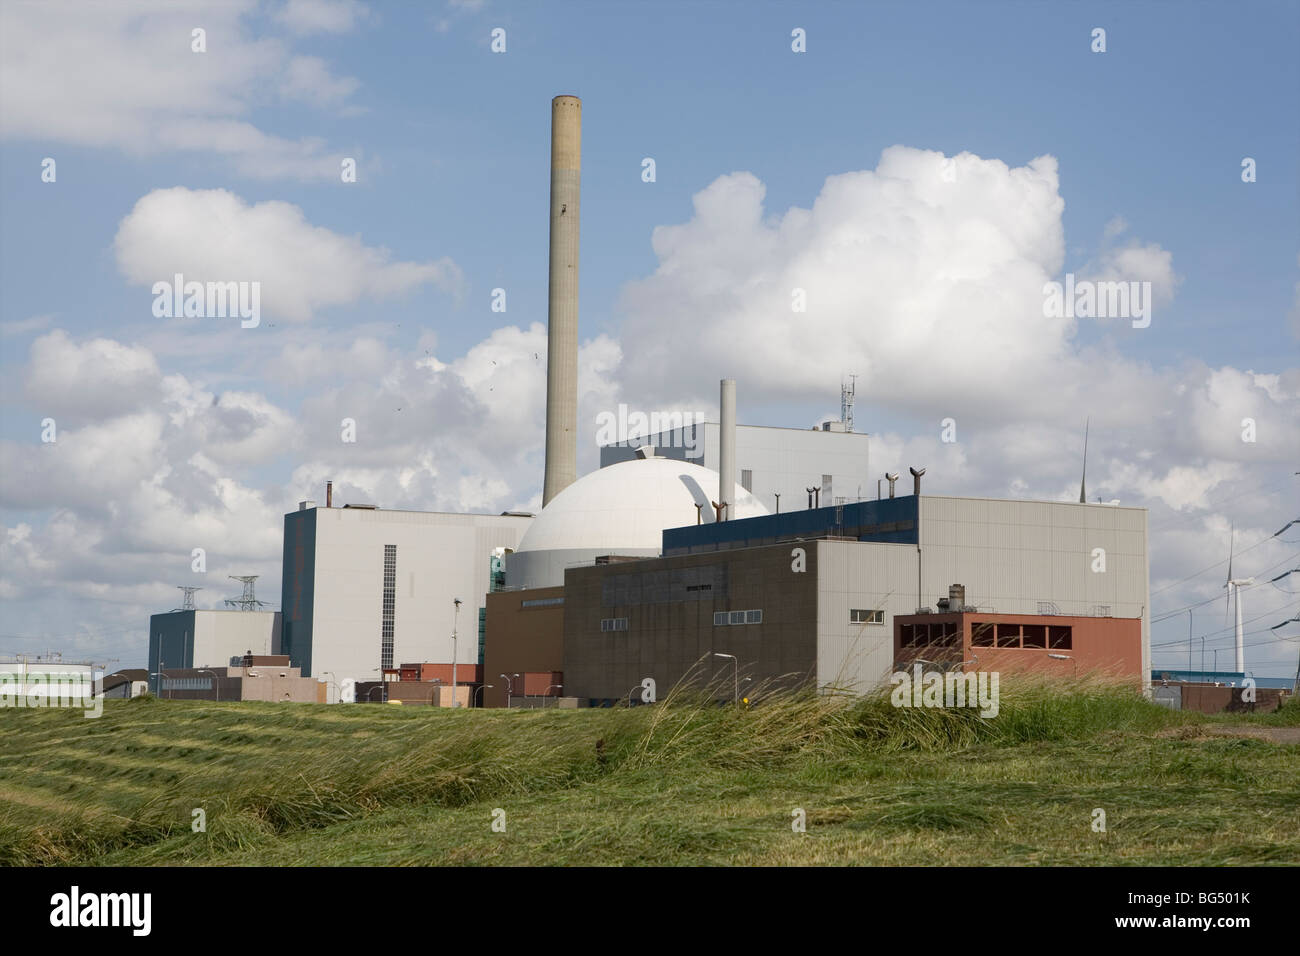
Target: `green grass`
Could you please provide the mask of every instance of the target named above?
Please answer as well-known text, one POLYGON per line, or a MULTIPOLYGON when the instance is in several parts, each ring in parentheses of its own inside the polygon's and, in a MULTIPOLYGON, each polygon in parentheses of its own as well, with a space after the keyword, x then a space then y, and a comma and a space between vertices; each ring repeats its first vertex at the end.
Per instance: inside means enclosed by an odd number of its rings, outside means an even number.
MULTIPOLYGON (((677 864, 1226 864, 1300 862, 1300 746, 1200 733, 1226 721, 1162 710, 1124 688, 1087 679, 1063 683, 1003 680, 999 716, 985 721, 973 710, 893 708, 885 694, 865 698, 772 696, 750 709, 709 706, 681 695, 654 707, 586 711, 459 711, 400 707, 109 701, 98 721, 71 710, 0 710, 0 864, 227 865, 504 864, 604 865, 677 864), (206 833, 190 829, 195 807, 206 811, 206 833), (1093 831, 1094 809, 1105 810, 1106 832, 1093 831), (792 831, 795 810, 803 813, 807 832, 792 831), (491 828, 497 808, 505 813, 505 832, 491 828)), ((1236 718, 1241 726, 1297 726, 1300 707, 1274 715, 1236 718)))

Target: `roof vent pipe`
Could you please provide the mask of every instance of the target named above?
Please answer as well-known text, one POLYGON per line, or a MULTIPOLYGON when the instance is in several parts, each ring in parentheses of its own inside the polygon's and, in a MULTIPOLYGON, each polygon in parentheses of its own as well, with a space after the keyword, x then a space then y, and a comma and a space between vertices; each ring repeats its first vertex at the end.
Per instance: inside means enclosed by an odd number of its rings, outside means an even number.
POLYGON ((891 473, 885 472, 885 478, 889 483, 889 498, 895 498, 895 483, 899 477, 899 473, 891 473))
POLYGON ((918 470, 914 468, 908 468, 914 479, 914 495, 919 497, 921 486, 921 478, 925 473, 925 467, 918 470))
POLYGON ((332 508, 332 480, 327 480, 326 493, 326 508, 332 508))

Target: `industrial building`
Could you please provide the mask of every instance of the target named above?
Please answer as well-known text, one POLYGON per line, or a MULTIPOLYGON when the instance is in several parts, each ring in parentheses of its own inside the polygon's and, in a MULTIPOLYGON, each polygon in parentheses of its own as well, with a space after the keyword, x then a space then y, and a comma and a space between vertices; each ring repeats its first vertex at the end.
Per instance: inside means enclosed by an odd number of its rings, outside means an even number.
POLYGON ((326 685, 302 674, 299 668, 291 666, 286 656, 251 654, 238 658, 228 666, 176 668, 165 668, 158 677, 158 695, 165 699, 188 700, 290 702, 308 703, 326 702, 326 685))
POLYGON ((276 653, 281 631, 281 614, 276 611, 196 609, 191 608, 150 615, 148 667, 151 692, 159 694, 159 671, 203 667, 225 667, 249 653, 264 655, 276 653))
MULTIPOLYGON (((811 503, 829 505, 877 498, 880 481, 870 473, 869 435, 852 431, 852 391, 846 389, 842 402, 842 418, 812 430, 737 424, 734 429, 734 480, 769 512, 802 510, 811 503)), ((636 446, 650 446, 658 457, 694 463, 715 472, 721 471, 721 421, 701 422, 599 447, 601 469, 636 458, 636 446)))
MULTIPOLYGON (((568 568, 562 594, 545 591, 554 615, 563 614, 562 658, 505 658, 496 649, 521 645, 535 629, 521 613, 530 592, 516 594, 520 614, 488 615, 488 670, 561 670, 565 693, 590 703, 618 701, 648 676, 664 689, 691 673, 720 677, 735 667, 741 677, 863 692, 880 685, 902 660, 923 656, 914 645, 900 646, 902 634, 915 643, 919 622, 950 623, 965 660, 1005 661, 1009 670, 1038 658, 1053 668, 1069 655, 1068 669, 1104 670, 1141 681, 1150 669, 1146 510, 1103 505, 959 498, 917 495, 673 529, 664 532, 661 557, 568 568), (963 582, 971 611, 917 615, 919 607, 935 611, 953 582, 963 582), (983 650, 985 620, 1001 624, 1002 645, 983 650), (1064 627, 1074 637, 1068 648, 1050 642, 1064 627), (1023 643, 1010 651, 1010 627, 1023 643), (1036 647, 1040 626, 1048 646, 1036 647)), ((553 639, 533 647, 553 649, 553 639)))
POLYGON ((735 381, 721 381, 718 419, 640 437, 636 450, 626 444, 601 447, 601 468, 579 479, 576 466, 581 101, 564 95, 553 99, 545 471, 541 514, 468 515, 385 510, 354 504, 335 509, 328 485, 324 509, 307 500, 284 518, 282 626, 271 646, 304 674, 338 688, 352 680, 361 699, 499 706, 618 703, 649 677, 665 691, 686 677, 778 684, 865 692, 882 684, 901 662, 920 659, 1117 673, 1145 684, 1150 671, 1146 511, 1112 505, 921 495, 922 469, 914 469, 912 495, 896 496, 894 473, 871 485, 868 435, 853 431, 853 386, 841 388, 841 419, 810 430, 737 425, 735 381), (455 694, 444 688, 452 661, 458 665, 455 694))
POLYGON ((489 515, 384 510, 369 506, 334 507, 328 491, 326 508, 307 500, 285 516, 281 608, 283 624, 278 653, 286 654, 305 675, 336 682, 379 680, 383 671, 402 661, 453 662, 463 665, 480 664, 479 615, 502 552, 515 549, 532 521, 532 515, 489 515))

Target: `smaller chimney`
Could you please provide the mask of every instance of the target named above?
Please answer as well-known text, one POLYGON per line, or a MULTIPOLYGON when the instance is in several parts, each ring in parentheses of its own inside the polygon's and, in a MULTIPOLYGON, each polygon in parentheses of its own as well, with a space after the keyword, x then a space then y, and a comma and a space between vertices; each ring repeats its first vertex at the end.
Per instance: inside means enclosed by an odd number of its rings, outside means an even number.
POLYGON ((889 483, 889 498, 895 498, 895 483, 899 477, 899 473, 889 473, 885 473, 885 478, 889 483))
POLYGON ((914 495, 919 497, 921 486, 921 478, 925 473, 925 467, 918 470, 914 468, 908 468, 914 479, 914 495))
POLYGON ((332 508, 332 480, 327 480, 326 495, 326 508, 332 508))
POLYGON ((949 588, 948 609, 952 612, 960 612, 966 604, 965 586, 961 584, 952 584, 949 588))

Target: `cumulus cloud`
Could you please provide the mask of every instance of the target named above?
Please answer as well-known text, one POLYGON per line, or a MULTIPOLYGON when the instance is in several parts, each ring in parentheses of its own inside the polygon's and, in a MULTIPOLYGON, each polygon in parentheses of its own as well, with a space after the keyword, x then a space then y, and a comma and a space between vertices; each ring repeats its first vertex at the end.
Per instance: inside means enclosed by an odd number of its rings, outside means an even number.
POLYGON ((1044 318, 1042 287, 1064 262, 1061 200, 1056 159, 1043 156, 1020 168, 962 153, 948 165, 940 153, 896 147, 885 150, 876 169, 829 176, 811 209, 793 208, 780 215, 768 215, 763 206, 765 187, 750 173, 735 173, 718 179, 694 197, 694 215, 688 223, 656 228, 652 242, 659 263, 654 275, 629 285, 623 298, 625 351, 638 359, 624 370, 632 388, 666 396, 690 380, 710 379, 722 357, 737 376, 777 397, 808 398, 825 390, 827 377, 851 368, 860 374, 870 398, 906 393, 945 401, 955 391, 975 393, 992 368, 1015 366, 1022 390, 1044 384, 1044 367, 1063 353, 1073 320, 1044 318), (924 355, 924 374, 914 360, 924 355))
MULTIPOLYGON (((247 118, 264 101, 264 90, 277 88, 321 106, 339 106, 358 85, 354 78, 334 77, 321 59, 294 56, 285 40, 253 34, 244 23, 259 9, 255 0, 217 0, 179 5, 163 0, 130 3, 65 2, 0 4, 0 105, 6 137, 118 149, 137 157, 177 150, 225 156, 241 174, 256 178, 337 179, 342 154, 315 138, 288 139, 265 132, 247 118), (192 52, 192 29, 205 29, 207 52, 192 52), (309 80, 320 85, 313 97, 302 86, 309 80)), ((285 13, 292 23, 327 22, 346 30, 355 19, 319 12, 353 4, 290 4, 285 13)))
POLYGON ((178 187, 156 190, 141 198, 120 225, 113 245, 119 268, 131 282, 150 286, 157 281, 172 282, 173 274, 183 274, 187 282, 260 281, 262 310, 295 321, 305 321, 323 307, 401 295, 428 283, 448 292, 459 292, 464 281, 459 267, 448 258, 426 263, 395 261, 387 249, 365 245, 358 236, 344 236, 309 223, 299 207, 277 200, 250 205, 228 190, 194 190, 178 187))
POLYGON ((73 341, 64 330, 57 329, 36 339, 32 345, 25 383, 27 395, 37 409, 56 415, 103 418, 148 404, 157 397, 160 370, 152 354, 146 349, 125 345, 114 340, 98 338, 79 344, 73 341))

